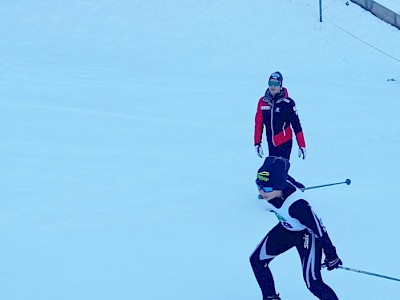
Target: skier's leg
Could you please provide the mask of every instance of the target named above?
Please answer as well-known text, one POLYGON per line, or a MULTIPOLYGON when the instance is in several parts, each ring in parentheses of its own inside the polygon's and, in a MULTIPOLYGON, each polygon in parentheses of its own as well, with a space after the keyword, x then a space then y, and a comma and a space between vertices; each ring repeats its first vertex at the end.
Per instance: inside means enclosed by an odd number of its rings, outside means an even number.
POLYGON ((257 247, 249 259, 254 273, 263 295, 264 299, 267 299, 272 296, 277 295, 274 282, 273 276, 269 267, 269 264, 275 257, 293 247, 295 245, 291 242, 290 233, 279 224, 271 230, 257 247))
POLYGON ((315 238, 315 236, 307 231, 303 231, 301 238, 296 244, 297 249, 301 258, 303 269, 303 277, 308 289, 319 299, 324 300, 338 300, 338 298, 334 291, 326 284, 322 281, 321 270, 322 248, 319 240, 315 238))
POLYGON ((280 156, 289 160, 290 160, 290 157, 292 149, 293 142, 292 140, 288 140, 290 141, 286 142, 279 147, 280 155, 280 156))
POLYGON ((278 146, 274 146, 273 144, 269 144, 269 156, 274 156, 281 157, 285 158, 289 160, 292 149, 293 142, 294 141, 290 140, 278 146))

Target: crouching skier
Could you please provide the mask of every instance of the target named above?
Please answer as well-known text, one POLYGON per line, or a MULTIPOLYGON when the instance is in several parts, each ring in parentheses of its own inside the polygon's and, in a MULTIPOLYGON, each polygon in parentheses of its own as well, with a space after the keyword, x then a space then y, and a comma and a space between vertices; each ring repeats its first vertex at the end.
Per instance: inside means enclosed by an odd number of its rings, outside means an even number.
POLYGON ((322 280, 321 271, 322 249, 325 255, 325 262, 329 271, 339 267, 342 263, 334 247, 322 222, 316 215, 307 201, 303 199, 304 194, 299 190, 302 186, 287 174, 290 166, 290 162, 282 157, 266 157, 264 164, 258 171, 256 182, 261 196, 267 201, 268 209, 278 217, 279 222, 264 238, 250 257, 250 262, 254 273, 263 295, 263 300, 281 300, 275 289, 274 280, 268 264, 276 257, 295 246, 302 261, 303 277, 308 289, 319 299, 328 300, 338 300, 337 294, 322 280))

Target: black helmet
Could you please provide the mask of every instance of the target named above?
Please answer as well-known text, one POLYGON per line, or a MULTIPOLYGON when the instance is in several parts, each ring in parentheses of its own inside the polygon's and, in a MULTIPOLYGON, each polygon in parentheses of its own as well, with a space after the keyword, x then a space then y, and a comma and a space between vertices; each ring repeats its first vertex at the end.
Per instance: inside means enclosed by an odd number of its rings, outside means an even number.
POLYGON ((269 78, 269 80, 274 79, 280 82, 282 87, 283 79, 283 78, 282 74, 278 71, 277 71, 273 73, 272 73, 269 78))
POLYGON ((286 180, 288 175, 288 171, 290 167, 290 162, 286 158, 271 156, 267 156, 263 164, 258 171, 257 176, 256 183, 259 189, 271 187, 274 190, 283 190, 286 184, 286 180))

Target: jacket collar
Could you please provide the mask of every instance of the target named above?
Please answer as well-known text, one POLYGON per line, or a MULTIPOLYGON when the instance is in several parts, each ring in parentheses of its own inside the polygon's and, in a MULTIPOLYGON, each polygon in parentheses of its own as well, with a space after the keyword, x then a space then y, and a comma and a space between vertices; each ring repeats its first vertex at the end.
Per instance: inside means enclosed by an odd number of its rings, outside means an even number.
POLYGON ((279 93, 274 96, 273 97, 268 88, 266 91, 264 97, 264 101, 270 104, 274 103, 278 103, 282 101, 285 99, 286 93, 284 86, 279 93))

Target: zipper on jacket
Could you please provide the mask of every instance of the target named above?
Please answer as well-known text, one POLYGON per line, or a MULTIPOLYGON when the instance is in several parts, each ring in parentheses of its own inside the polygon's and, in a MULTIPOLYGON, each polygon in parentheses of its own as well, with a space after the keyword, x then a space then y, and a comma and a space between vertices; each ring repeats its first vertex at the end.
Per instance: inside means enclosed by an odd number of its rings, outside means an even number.
POLYGON ((275 148, 276 146, 274 140, 274 132, 273 123, 274 107, 274 102, 272 102, 271 105, 271 125, 272 143, 274 146, 275 148))

